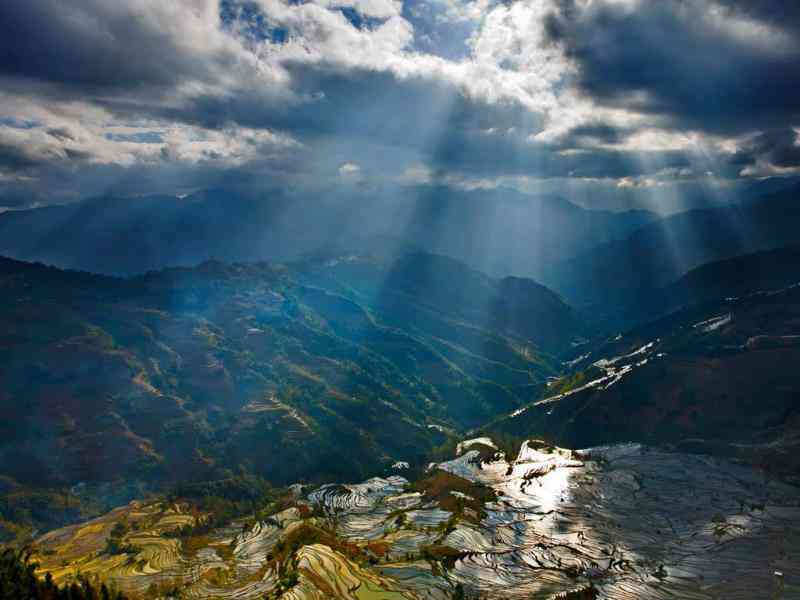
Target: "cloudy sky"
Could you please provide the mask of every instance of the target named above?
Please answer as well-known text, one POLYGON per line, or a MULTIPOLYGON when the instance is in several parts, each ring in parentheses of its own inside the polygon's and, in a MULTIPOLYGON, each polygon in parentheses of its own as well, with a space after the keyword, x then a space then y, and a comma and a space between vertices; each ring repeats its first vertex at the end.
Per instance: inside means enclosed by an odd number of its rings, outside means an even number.
POLYGON ((69 201, 97 194, 183 193, 228 183, 316 190, 334 187, 442 184, 466 188, 510 186, 529 192, 556 192, 599 207, 620 208, 639 201, 658 210, 673 210, 685 196, 713 198, 761 177, 800 175, 800 3, 778 0, 72 0, 3 0, 0 4, 0 207, 19 207, 69 201))

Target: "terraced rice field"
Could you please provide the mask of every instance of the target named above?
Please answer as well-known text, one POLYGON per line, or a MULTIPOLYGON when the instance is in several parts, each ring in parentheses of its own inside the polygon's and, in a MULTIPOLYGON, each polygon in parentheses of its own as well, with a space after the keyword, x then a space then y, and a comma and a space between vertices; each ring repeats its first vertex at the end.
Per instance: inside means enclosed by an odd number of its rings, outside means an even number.
POLYGON ((50 533, 38 540, 39 560, 61 582, 79 573, 94 574, 140 596, 157 595, 159 585, 173 586, 183 597, 240 599, 274 597, 295 600, 338 598, 350 600, 447 600, 458 587, 469 598, 555 598, 569 590, 589 589, 600 598, 622 600, 800 598, 800 492, 796 488, 765 478, 761 472, 710 457, 670 453, 633 445, 572 452, 526 442, 515 460, 510 462, 483 439, 461 447, 462 454, 451 461, 429 467, 431 481, 464 484, 450 489, 413 489, 403 477, 374 478, 359 484, 329 484, 297 500, 297 505, 252 525, 237 522, 209 534, 203 547, 189 551, 180 539, 163 535, 196 519, 188 506, 132 503, 93 521, 50 533), (130 524, 124 553, 111 555, 104 551, 111 530, 121 518, 130 524), (286 550, 296 538, 306 541, 286 550))
POLYGON ((511 467, 503 460, 477 468, 470 460, 478 452, 471 452, 439 467, 488 484, 500 493, 500 499, 489 508, 479 527, 457 526, 443 543, 465 553, 450 572, 452 578, 490 597, 523 598, 548 597, 571 587, 595 586, 601 598, 626 599, 800 597, 800 496, 798 489, 768 480, 754 470, 706 457, 660 452, 637 446, 604 448, 572 453, 563 451, 539 452, 526 444, 511 467))

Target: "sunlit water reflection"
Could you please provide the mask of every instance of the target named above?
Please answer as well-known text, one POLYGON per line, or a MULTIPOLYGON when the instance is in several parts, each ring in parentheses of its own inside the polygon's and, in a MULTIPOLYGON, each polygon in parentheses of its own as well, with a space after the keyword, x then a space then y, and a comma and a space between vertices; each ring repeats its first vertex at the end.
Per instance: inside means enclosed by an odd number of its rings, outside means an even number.
POLYGON ((460 526, 447 537, 447 543, 469 554, 450 573, 456 580, 490 598, 546 597, 569 588, 593 585, 603 598, 739 598, 800 597, 800 495, 796 488, 766 479, 759 471, 707 457, 662 452, 637 446, 602 448, 580 452, 539 453, 526 445, 511 468, 504 460, 480 468, 471 462, 470 453, 440 467, 492 486, 501 496, 478 528, 460 526))

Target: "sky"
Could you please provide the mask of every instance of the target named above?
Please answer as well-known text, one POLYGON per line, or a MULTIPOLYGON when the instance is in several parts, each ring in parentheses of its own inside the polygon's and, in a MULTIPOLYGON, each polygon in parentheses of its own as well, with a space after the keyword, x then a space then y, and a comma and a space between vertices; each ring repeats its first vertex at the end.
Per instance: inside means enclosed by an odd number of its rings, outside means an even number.
POLYGON ((0 4, 0 210, 69 202, 96 195, 180 194, 230 184, 322 192, 334 188, 368 190, 388 186, 448 186, 465 189, 511 187, 525 192, 563 195, 586 206, 616 210, 638 206, 668 213, 695 202, 710 202, 762 178, 800 174, 800 3, 781 0, 130 0, 3 0, 0 4))

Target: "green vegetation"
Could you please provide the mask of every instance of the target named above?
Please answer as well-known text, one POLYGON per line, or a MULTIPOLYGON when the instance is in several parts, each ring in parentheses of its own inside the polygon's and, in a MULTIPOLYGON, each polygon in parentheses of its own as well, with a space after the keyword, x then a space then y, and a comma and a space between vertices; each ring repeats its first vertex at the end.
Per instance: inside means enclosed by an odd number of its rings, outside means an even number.
MULTIPOLYGON (((167 498, 168 502, 187 502, 192 506, 195 513, 194 522, 162 533, 165 538, 180 538, 184 554, 192 556, 200 549, 208 546, 209 542, 208 534, 215 529, 229 524, 232 520, 245 518, 245 524, 251 524, 258 520, 262 520, 291 505, 289 492, 276 490, 262 478, 244 474, 224 480, 180 484, 171 491, 167 498)), ((226 552, 221 546, 216 549, 221 553, 226 552)))
POLYGON ((433 563, 442 563, 446 568, 451 569, 454 567, 456 561, 464 556, 464 553, 454 549, 445 545, 435 544, 436 545, 423 546, 421 550, 421 557, 433 563))
POLYGON ((213 528, 226 524, 233 519, 246 515, 257 516, 279 499, 279 493, 262 477, 242 473, 242 474, 219 480, 181 483, 174 487, 167 495, 168 502, 183 501, 189 502, 201 512, 208 513, 207 517, 194 525, 185 527, 176 532, 176 536, 205 534, 213 528))
POLYGON ((570 375, 562 377, 549 386, 547 392, 546 396, 553 396, 567 393, 584 385, 588 380, 586 372, 580 371, 570 375))
MULTIPOLYGON (((95 283, 82 288, 38 281, 54 295, 76 293, 70 304, 51 302, 11 303, 0 298, 0 327, 8 327, 10 343, 0 344, 0 360, 9 381, 0 391, 0 401, 11 417, 0 422, 0 543, 19 543, 34 530, 84 518, 101 504, 86 505, 84 487, 95 490, 115 476, 137 482, 132 491, 157 490, 159 500, 150 520, 118 520, 106 538, 111 521, 95 524, 97 564, 145 567, 145 552, 125 564, 118 554, 138 552, 128 541, 137 527, 149 528, 166 514, 162 556, 182 559, 212 545, 227 566, 211 568, 201 576, 216 586, 232 580, 233 545, 214 543, 213 531, 234 522, 243 529, 297 503, 294 495, 276 486, 288 481, 350 481, 388 471, 394 459, 409 460, 410 489, 452 514, 447 520, 429 528, 410 524, 405 508, 393 512, 384 537, 354 544, 337 536, 337 512, 298 505, 303 522, 293 524, 270 551, 267 566, 278 571, 277 595, 298 585, 297 554, 305 546, 322 543, 362 567, 397 558, 391 551, 393 538, 427 536, 427 544, 407 556, 429 560, 434 571, 452 567, 463 554, 444 542, 460 523, 479 523, 496 497, 493 489, 438 469, 421 475, 425 462, 448 460, 465 430, 521 405, 530 407, 513 418, 500 418, 469 434, 490 436, 498 446, 472 445, 477 467, 504 455, 512 462, 523 440, 534 434, 563 445, 580 446, 625 440, 671 441, 699 431, 732 436, 746 427, 771 428, 782 425, 797 388, 797 345, 753 345, 754 336, 775 335, 788 322, 800 322, 799 296, 759 298, 740 310, 726 327, 709 331, 693 324, 718 315, 719 307, 673 316, 609 347, 609 356, 631 354, 647 340, 658 340, 651 354, 613 364, 637 367, 611 387, 583 390, 555 404, 533 406, 535 398, 577 390, 594 377, 593 369, 572 374, 545 389, 542 383, 556 361, 538 352, 515 332, 472 321, 463 307, 447 314, 440 298, 409 298, 405 282, 394 281, 383 298, 372 297, 353 281, 347 292, 321 282, 318 272, 277 272, 262 265, 218 266, 210 272, 182 269, 110 285, 95 283), (54 313, 53 323, 40 315, 54 313)), ((36 577, 24 554, 4 554, 3 600, 25 586, 33 598, 109 598, 111 592, 81 579, 64 591, 36 577)), ((52 547, 38 555, 41 561, 65 561, 73 560, 52 547)), ((149 593, 170 596, 178 584, 162 581, 149 593)), ((713 517, 715 535, 733 532, 722 515, 713 517)), ((22 276, 19 290, 31 283, 22 276)))
POLYGON ((135 554, 138 550, 133 546, 124 542, 124 537, 130 529, 129 525, 124 521, 118 521, 112 529, 109 536, 106 541, 106 546, 103 552, 110 555, 123 554, 135 554))
MULTIPOLYGON (((800 452, 780 447, 794 438, 793 419, 800 376, 795 366, 800 358, 800 349, 789 344, 782 347, 762 347, 750 341, 759 337, 797 335, 800 316, 800 289, 790 288, 776 293, 755 295, 737 300, 720 300, 683 309, 608 342, 593 354, 615 360, 613 366, 622 376, 611 385, 588 387, 550 404, 532 406, 517 416, 497 419, 475 434, 496 437, 497 431, 520 437, 542 437, 553 445, 575 448, 634 441, 652 445, 677 444, 681 450, 727 455, 758 464, 776 476, 796 481, 800 452)), ((562 390, 578 382, 573 379, 562 383, 562 390)), ((587 372, 586 379, 596 378, 592 372, 587 372)))
POLYGON ((443 528, 445 534, 448 527, 452 528, 457 519, 464 518, 478 523, 485 514, 484 505, 494 500, 496 495, 493 489, 479 483, 472 482, 437 468, 432 474, 410 485, 410 490, 424 494, 425 498, 437 502, 441 508, 454 514, 449 522, 443 528))
POLYGON ((268 560, 274 562, 282 572, 290 567, 290 560, 301 547, 316 544, 323 544, 342 554, 351 560, 361 563, 367 562, 368 558, 363 549, 356 544, 343 540, 327 529, 309 522, 304 522, 279 541, 268 556, 268 560))
POLYGON ((278 582, 277 588, 274 592, 275 596, 279 596, 296 586, 299 581, 299 577, 296 570, 292 568, 283 573, 278 582))
POLYGON ((38 527, 53 528, 68 522, 77 520, 83 516, 79 499, 74 497, 67 491, 40 489, 12 484, 10 489, 4 494, 0 492, 0 531, 4 531, 0 543, 17 543, 24 544, 28 539, 30 532, 38 527))
POLYGON ((171 581, 167 580, 151 584, 146 591, 145 596, 148 600, 152 599, 171 598, 180 598, 181 590, 181 585, 179 581, 171 581))
MULTIPOLYGON (((444 290, 423 294, 415 271, 423 257, 404 258, 381 289, 375 288, 391 265, 378 260, 339 269, 314 263, 290 266, 206 264, 194 269, 175 269, 126 280, 87 276, 7 260, 0 263, 0 360, 5 381, 0 396, 7 418, 0 420, 0 472, 11 484, 0 483, 0 519, 34 529, 53 528, 107 510, 107 506, 84 506, 69 490, 82 481, 99 498, 113 494, 96 486, 114 481, 135 482, 139 492, 115 502, 115 506, 150 491, 161 493, 184 481, 229 483, 241 472, 274 484, 359 480, 380 472, 399 459, 419 466, 451 435, 518 407, 536 395, 558 364, 533 342, 537 332, 519 323, 490 323, 474 311, 499 290, 496 283, 451 261, 436 261, 436 271, 465 282, 456 304, 445 302, 444 290), (49 490, 43 498, 21 498, 18 490, 49 490)), ((182 489, 175 496, 201 495, 217 515, 257 514, 268 503, 262 498, 226 498, 219 491, 182 489)), ((514 311, 541 302, 569 321, 569 310, 544 290, 516 291, 514 311)))
POLYGON ((103 583, 98 586, 84 579, 77 583, 62 587, 56 586, 48 574, 43 578, 38 577, 36 573, 36 564, 31 562, 28 554, 22 551, 7 549, 0 554, 0 600, 126 600, 121 593, 112 591, 103 583))

